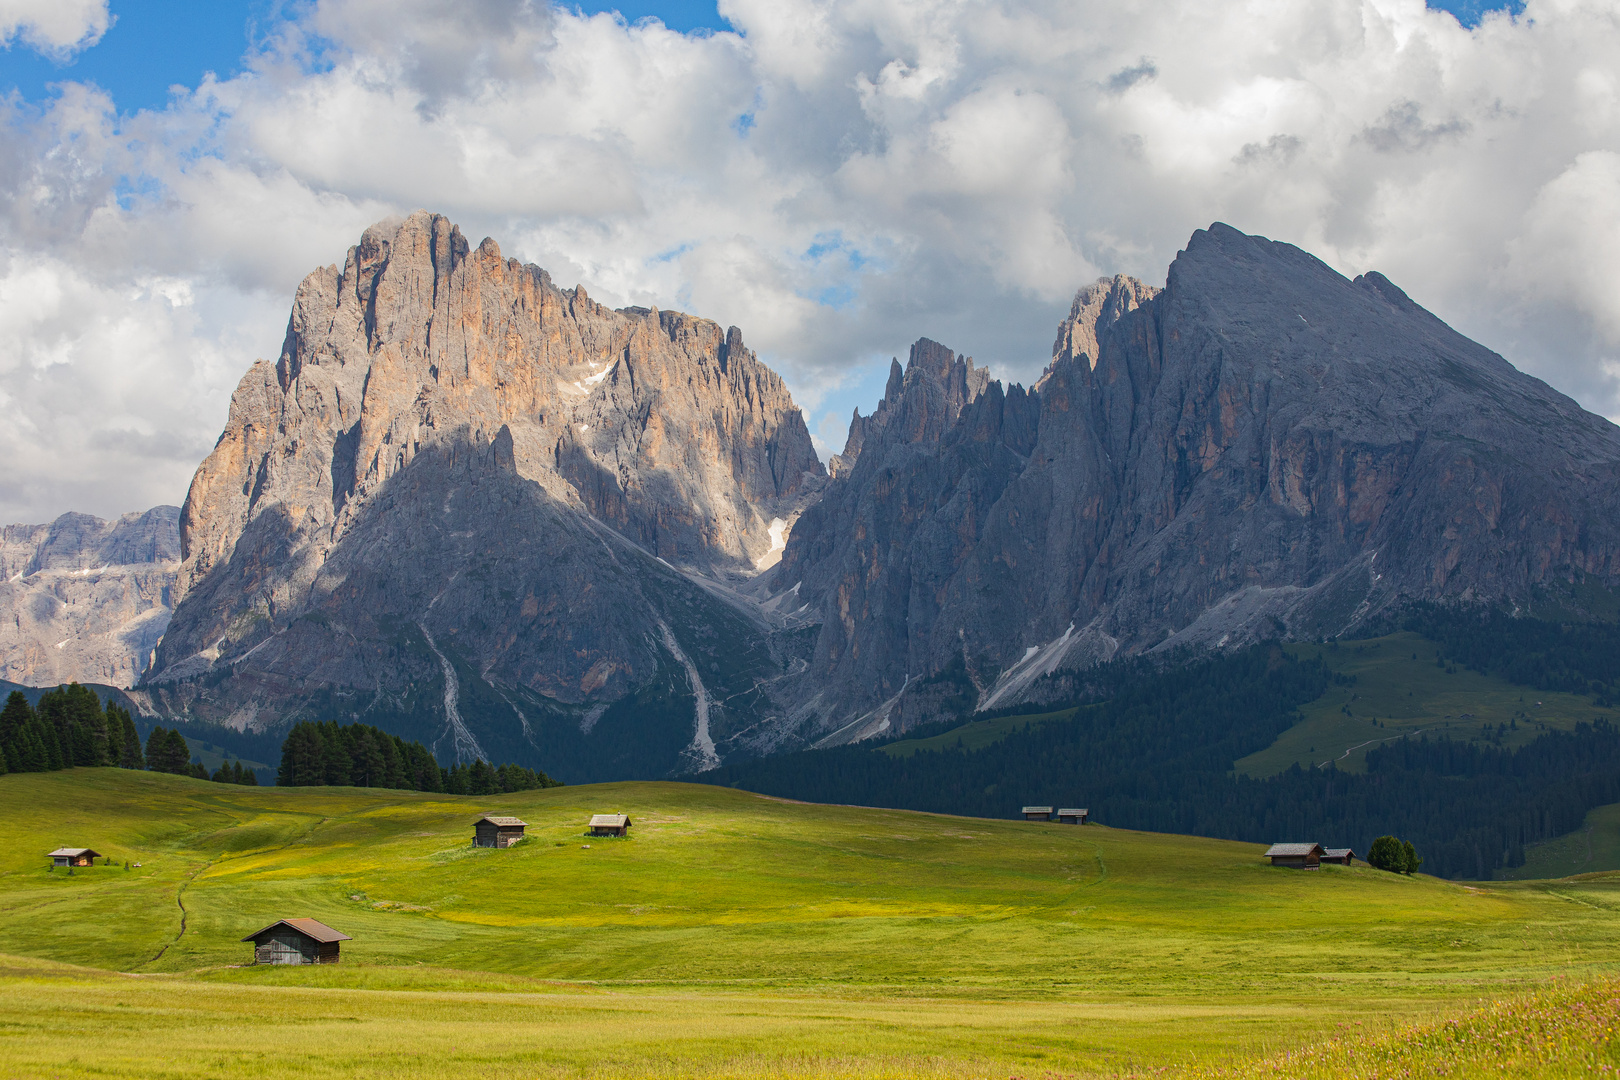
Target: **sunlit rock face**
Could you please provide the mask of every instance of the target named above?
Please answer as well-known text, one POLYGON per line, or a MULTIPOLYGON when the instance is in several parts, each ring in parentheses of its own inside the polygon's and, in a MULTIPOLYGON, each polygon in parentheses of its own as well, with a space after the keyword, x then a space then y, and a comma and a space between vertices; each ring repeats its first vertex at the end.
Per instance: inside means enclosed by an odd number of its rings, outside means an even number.
POLYGON ((172 598, 180 568, 178 508, 167 506, 106 521, 81 513, 64 514, 48 525, 17 525, 0 528, 0 679, 35 686, 52 686, 72 681, 130 687, 145 673, 172 614, 172 598))
POLYGON ((1058 334, 1052 365, 1033 389, 1005 389, 931 341, 919 342, 873 417, 856 417, 834 481, 796 526, 771 584, 796 589, 822 625, 804 682, 805 723, 844 740, 933 717, 947 703, 994 707, 1074 686, 1060 677, 1103 658, 1180 645, 1220 649, 1267 637, 1336 635, 1413 598, 1568 603, 1587 587, 1620 585, 1620 430, 1446 326, 1377 273, 1350 281, 1299 249, 1217 225, 1196 234, 1171 267, 1162 293, 1123 276, 1082 289, 1058 334))
POLYGON ((180 602, 146 684, 156 708, 243 726, 277 726, 316 713, 391 715, 441 738, 441 752, 543 758, 542 715, 589 736, 601 720, 591 709, 656 684, 688 699, 683 743, 701 763, 736 719, 718 706, 708 733, 694 729, 692 669, 714 683, 764 663, 773 676, 769 623, 730 588, 779 556, 787 526, 826 480, 802 418, 780 379, 745 347, 740 331, 679 313, 602 307, 581 289, 558 289, 543 269, 504 258, 492 239, 473 248, 446 218, 422 212, 368 229, 343 263, 312 272, 299 288, 279 359, 255 364, 236 389, 224 434, 194 478, 181 518, 180 602))

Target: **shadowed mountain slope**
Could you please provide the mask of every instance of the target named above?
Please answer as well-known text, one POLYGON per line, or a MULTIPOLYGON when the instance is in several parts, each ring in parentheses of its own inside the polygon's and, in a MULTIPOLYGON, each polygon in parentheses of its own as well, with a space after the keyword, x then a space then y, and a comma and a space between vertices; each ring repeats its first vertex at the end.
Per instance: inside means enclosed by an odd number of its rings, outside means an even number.
POLYGON ((1173 646, 1228 647, 1271 636, 1330 637, 1409 599, 1526 601, 1539 589, 1620 582, 1620 430, 1446 326, 1377 273, 1350 281, 1299 249, 1217 225, 1197 233, 1172 266, 1162 293, 1122 277, 1083 289, 1059 334, 1053 364, 1033 390, 1003 389, 933 342, 919 342, 873 418, 857 419, 837 477, 796 527, 773 580, 819 612, 822 626, 806 683, 804 723, 843 741, 934 717, 945 699, 993 707, 1071 690, 1062 674, 1106 658, 1173 646))

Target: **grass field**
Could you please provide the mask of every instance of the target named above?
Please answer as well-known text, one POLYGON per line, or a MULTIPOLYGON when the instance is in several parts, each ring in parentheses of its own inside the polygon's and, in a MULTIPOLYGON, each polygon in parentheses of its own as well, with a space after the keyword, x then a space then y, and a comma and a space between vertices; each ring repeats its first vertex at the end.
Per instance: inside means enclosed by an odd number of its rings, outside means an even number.
POLYGON ((1432 1019, 1560 979, 1603 979, 1620 967, 1620 875, 1468 886, 1350 867, 1303 874, 1262 866, 1257 845, 1114 830, 798 804, 710 786, 630 783, 467 798, 341 789, 242 788, 156 774, 86 770, 0 777, 0 1041, 0 1076, 1043 1076, 1229 1066, 1343 1033, 1344 1024, 1379 1028, 1432 1019), (314 916, 352 935, 336 968, 253 968, 240 937, 281 916, 314 916), (486 812, 516 813, 531 823, 530 839, 504 852, 469 848, 472 819, 486 812), (45 871, 43 853, 61 844, 90 845, 120 861, 73 874, 45 871), (626 841, 582 837, 587 814, 622 809, 637 823, 626 841))
POLYGON ((1302 721, 1280 736, 1272 746, 1236 761, 1235 771, 1257 777, 1276 775, 1296 763, 1307 768, 1333 760, 1343 771, 1364 772, 1366 751, 1383 742, 1420 733, 1491 742, 1510 747, 1525 745, 1547 728, 1570 730, 1577 723, 1605 715, 1614 718, 1614 710, 1596 710, 1590 699, 1575 695, 1536 691, 1459 667, 1445 669, 1435 666, 1438 646, 1415 633, 1403 632, 1376 639, 1320 645, 1307 643, 1287 645, 1287 650, 1301 657, 1322 657, 1333 670, 1356 678, 1352 686, 1332 686, 1320 699, 1301 707, 1302 721), (1497 736, 1499 724, 1511 729, 1497 736))

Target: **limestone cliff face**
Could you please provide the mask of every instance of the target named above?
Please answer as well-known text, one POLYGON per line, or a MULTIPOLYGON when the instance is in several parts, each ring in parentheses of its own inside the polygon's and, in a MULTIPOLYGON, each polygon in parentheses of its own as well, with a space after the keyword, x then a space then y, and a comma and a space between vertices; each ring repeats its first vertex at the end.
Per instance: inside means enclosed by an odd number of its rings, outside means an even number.
POLYGON ((52 686, 71 681, 130 687, 142 676, 169 621, 180 564, 177 508, 166 506, 105 521, 86 514, 66 513, 48 525, 16 525, 0 529, 0 679, 35 686, 52 686))
MULTIPOLYGON (((818 695, 802 722, 848 738, 926 717, 945 682, 986 708, 1037 693, 1040 676, 1111 656, 1179 644, 1219 648, 1266 636, 1336 634, 1409 598, 1522 600, 1581 582, 1620 585, 1620 430, 1447 327, 1377 273, 1349 281, 1302 251, 1217 225, 1196 235, 1173 265, 1162 294, 1123 277, 1082 290, 1058 337, 1052 366, 1031 392, 991 384, 970 397, 938 436, 924 424, 863 421, 855 460, 797 526, 776 573, 823 621, 805 693, 818 695)), ((949 397, 949 381, 914 356, 899 395, 887 397, 878 415, 906 416, 914 400, 949 397)))
MULTIPOLYGON (((784 527, 825 480, 805 426, 781 381, 747 349, 738 330, 670 311, 605 308, 580 289, 560 290, 545 271, 504 258, 492 239, 472 248, 448 219, 420 212, 367 230, 342 265, 316 270, 298 288, 280 358, 255 364, 234 393, 227 429, 193 480, 180 521, 184 557, 180 602, 147 683, 166 708, 240 725, 287 722, 308 695, 357 695, 428 715, 427 703, 400 704, 412 684, 474 680, 511 701, 505 720, 515 732, 529 730, 523 711, 617 700, 682 663, 661 630, 688 601, 708 612, 671 632, 695 642, 738 609, 724 589, 779 553, 784 527)), ((478 741, 472 729, 451 732, 462 751, 478 741)))

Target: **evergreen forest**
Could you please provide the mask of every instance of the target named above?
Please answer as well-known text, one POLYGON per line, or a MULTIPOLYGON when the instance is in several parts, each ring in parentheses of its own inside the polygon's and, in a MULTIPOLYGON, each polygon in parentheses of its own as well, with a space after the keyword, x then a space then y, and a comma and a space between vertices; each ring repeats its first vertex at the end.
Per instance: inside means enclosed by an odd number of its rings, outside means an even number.
POLYGON ((495 794, 562 786, 546 774, 510 763, 495 767, 481 760, 442 767, 425 746, 361 723, 342 725, 332 722, 305 722, 294 725, 283 744, 277 778, 277 786, 343 786, 374 787, 470 795, 495 794))
MULTIPOLYGON (((872 743, 808 751, 728 765, 691 779, 807 801, 914 809, 992 817, 1017 817, 1023 804, 1086 807, 1095 821, 1118 827, 1269 843, 1286 839, 1352 847, 1364 858, 1374 838, 1396 834, 1413 842, 1427 872, 1454 878, 1487 879, 1499 868, 1523 865, 1525 846, 1575 831, 1593 807, 1620 801, 1620 729, 1598 715, 1568 731, 1549 730, 1517 749, 1427 735, 1394 741, 1367 753, 1365 773, 1294 766, 1279 775, 1259 779, 1234 773, 1233 762, 1268 745, 1299 720, 1298 707, 1319 697, 1337 677, 1319 659, 1299 660, 1274 643, 1173 666, 1139 659, 1110 665, 1091 679, 1092 697, 1023 711, 1030 715, 1071 707, 1072 715, 1019 726, 991 744, 969 747, 960 737, 900 755, 872 743)), ((1468 664, 1524 685, 1592 694, 1598 707, 1615 695, 1620 627, 1560 625, 1481 611, 1428 608, 1409 613, 1404 625, 1437 641, 1446 655, 1439 662, 1468 664)), ((908 742, 958 730, 968 717, 904 733, 908 742)))

